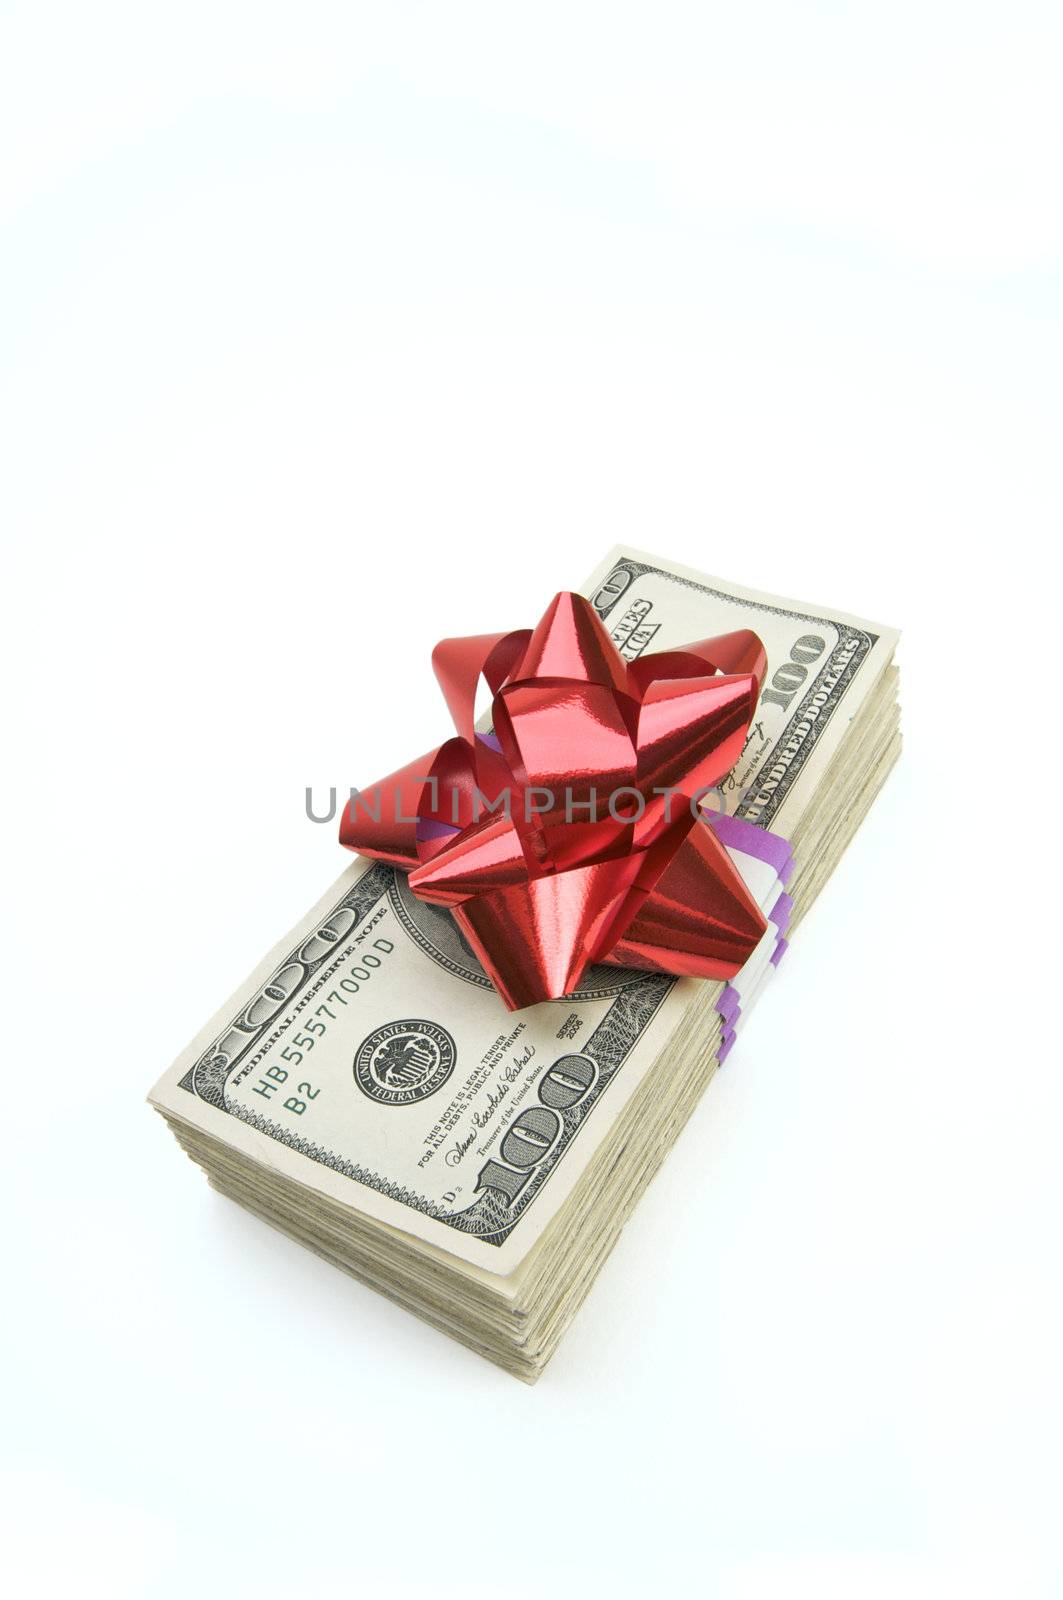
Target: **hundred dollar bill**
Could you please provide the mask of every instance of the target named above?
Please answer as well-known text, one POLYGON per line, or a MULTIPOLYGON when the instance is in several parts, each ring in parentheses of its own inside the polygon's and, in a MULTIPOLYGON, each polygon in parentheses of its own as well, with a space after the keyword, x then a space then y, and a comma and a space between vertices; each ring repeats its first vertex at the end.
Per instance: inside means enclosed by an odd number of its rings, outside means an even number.
MULTIPOLYGON (((691 1004, 697 982, 605 966, 591 969, 575 994, 514 1013, 505 1009, 447 911, 418 901, 402 873, 382 863, 358 861, 270 954, 159 1081, 149 1098, 159 1110, 313 1191, 464 1263, 472 1275, 514 1273, 572 1189, 691 1004)), ((896 632, 833 611, 759 594, 628 549, 619 549, 582 586, 626 659, 744 627, 758 632, 769 656, 765 684, 745 748, 719 799, 723 809, 791 837, 851 723, 873 694, 894 651, 896 632)))

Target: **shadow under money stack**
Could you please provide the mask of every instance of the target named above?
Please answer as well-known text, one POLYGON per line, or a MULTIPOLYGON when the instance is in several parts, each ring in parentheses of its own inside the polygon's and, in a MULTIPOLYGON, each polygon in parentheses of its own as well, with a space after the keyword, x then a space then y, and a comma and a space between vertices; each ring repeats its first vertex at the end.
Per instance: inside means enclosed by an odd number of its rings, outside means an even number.
POLYGON ((726 983, 615 963, 623 954, 587 968, 571 994, 508 1011, 452 910, 424 898, 402 870, 384 860, 359 860, 277 946, 155 1086, 150 1099, 216 1188, 355 1277, 530 1383, 541 1373, 637 1202, 777 969, 794 930, 830 876, 900 752, 895 632, 828 609, 758 594, 634 551, 612 554, 582 590, 625 663, 696 640, 750 629, 762 640, 768 661, 759 700, 724 788, 708 802, 709 857, 723 849, 756 919, 742 966, 726 983))

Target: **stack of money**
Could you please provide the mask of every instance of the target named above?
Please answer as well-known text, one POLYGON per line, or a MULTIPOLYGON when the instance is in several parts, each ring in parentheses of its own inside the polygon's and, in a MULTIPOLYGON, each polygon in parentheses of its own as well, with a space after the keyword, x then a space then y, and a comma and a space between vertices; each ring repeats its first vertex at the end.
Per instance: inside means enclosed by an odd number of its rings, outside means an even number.
POLYGON ((825 608, 756 593, 625 548, 612 554, 583 588, 626 659, 747 627, 760 635, 768 655, 767 675, 745 748, 720 794, 705 801, 714 827, 768 919, 768 929, 746 966, 728 985, 605 965, 590 969, 573 995, 508 1012, 446 911, 418 900, 401 872, 381 862, 357 861, 269 955, 156 1085, 150 1100, 217 1189, 337 1265, 529 1383, 540 1375, 643 1191, 671 1147, 775 968, 788 940, 843 854, 900 751, 895 632, 825 608))

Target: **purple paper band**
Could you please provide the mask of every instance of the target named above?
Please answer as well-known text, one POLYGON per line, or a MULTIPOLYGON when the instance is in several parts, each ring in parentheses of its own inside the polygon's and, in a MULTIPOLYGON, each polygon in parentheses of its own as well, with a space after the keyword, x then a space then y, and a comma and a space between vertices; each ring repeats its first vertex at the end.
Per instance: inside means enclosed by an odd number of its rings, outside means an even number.
POLYGON ((418 840, 424 840, 456 835, 461 829, 437 820, 427 818, 418 820, 416 834, 418 840))
POLYGON ((740 995, 738 990, 728 983, 725 987, 716 1005, 716 1009, 726 1025, 731 1025, 740 1010, 740 995))
POLYGON ((784 892, 780 894, 768 917, 778 928, 780 935, 785 933, 789 923, 793 908, 793 898, 784 892))
POLYGON ((709 813, 704 818, 721 842, 727 847, 734 848, 769 864, 782 876, 783 869, 793 861, 789 842, 781 836, 747 821, 721 813, 709 813))
MULTIPOLYGON (((722 1021, 721 1042, 717 1052, 717 1063, 721 1064, 729 1053, 734 1041, 738 1024, 742 1014, 741 993, 732 983, 726 983, 716 1004, 716 1009, 722 1021)), ((784 892, 779 894, 769 914, 769 920, 777 927, 777 937, 775 947, 769 959, 771 964, 777 968, 788 947, 788 940, 784 937, 793 909, 793 898, 784 892)))

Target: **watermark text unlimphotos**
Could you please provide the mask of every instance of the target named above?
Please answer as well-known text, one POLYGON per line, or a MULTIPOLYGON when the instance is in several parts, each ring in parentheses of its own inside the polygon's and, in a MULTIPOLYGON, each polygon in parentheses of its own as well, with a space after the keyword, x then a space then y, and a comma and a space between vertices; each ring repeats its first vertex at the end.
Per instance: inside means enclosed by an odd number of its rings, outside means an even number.
MULTIPOLYGON (((471 819, 462 792, 451 789, 448 805, 440 805, 439 778, 430 774, 416 780, 428 790, 426 811, 434 821, 458 828, 492 815, 529 824, 542 817, 567 823, 614 821, 620 823, 638 822, 648 809, 646 795, 630 785, 600 791, 593 786, 576 788, 567 785, 559 789, 533 785, 515 790, 507 785, 493 798, 474 785, 471 796, 471 819)), ((389 801, 381 786, 364 792, 353 787, 348 791, 351 818, 361 815, 373 822, 418 823, 419 816, 404 816, 401 795, 392 790, 389 801)), ((673 786, 654 787, 651 794, 664 798, 664 821, 671 822, 676 808, 688 807, 695 818, 705 811, 726 810, 724 789, 717 785, 699 788, 691 794, 673 786)), ((312 785, 305 788, 305 816, 313 823, 329 824, 337 817, 338 789, 330 786, 327 810, 318 810, 312 785)), ((757 793, 756 786, 739 793, 740 804, 757 793)))

